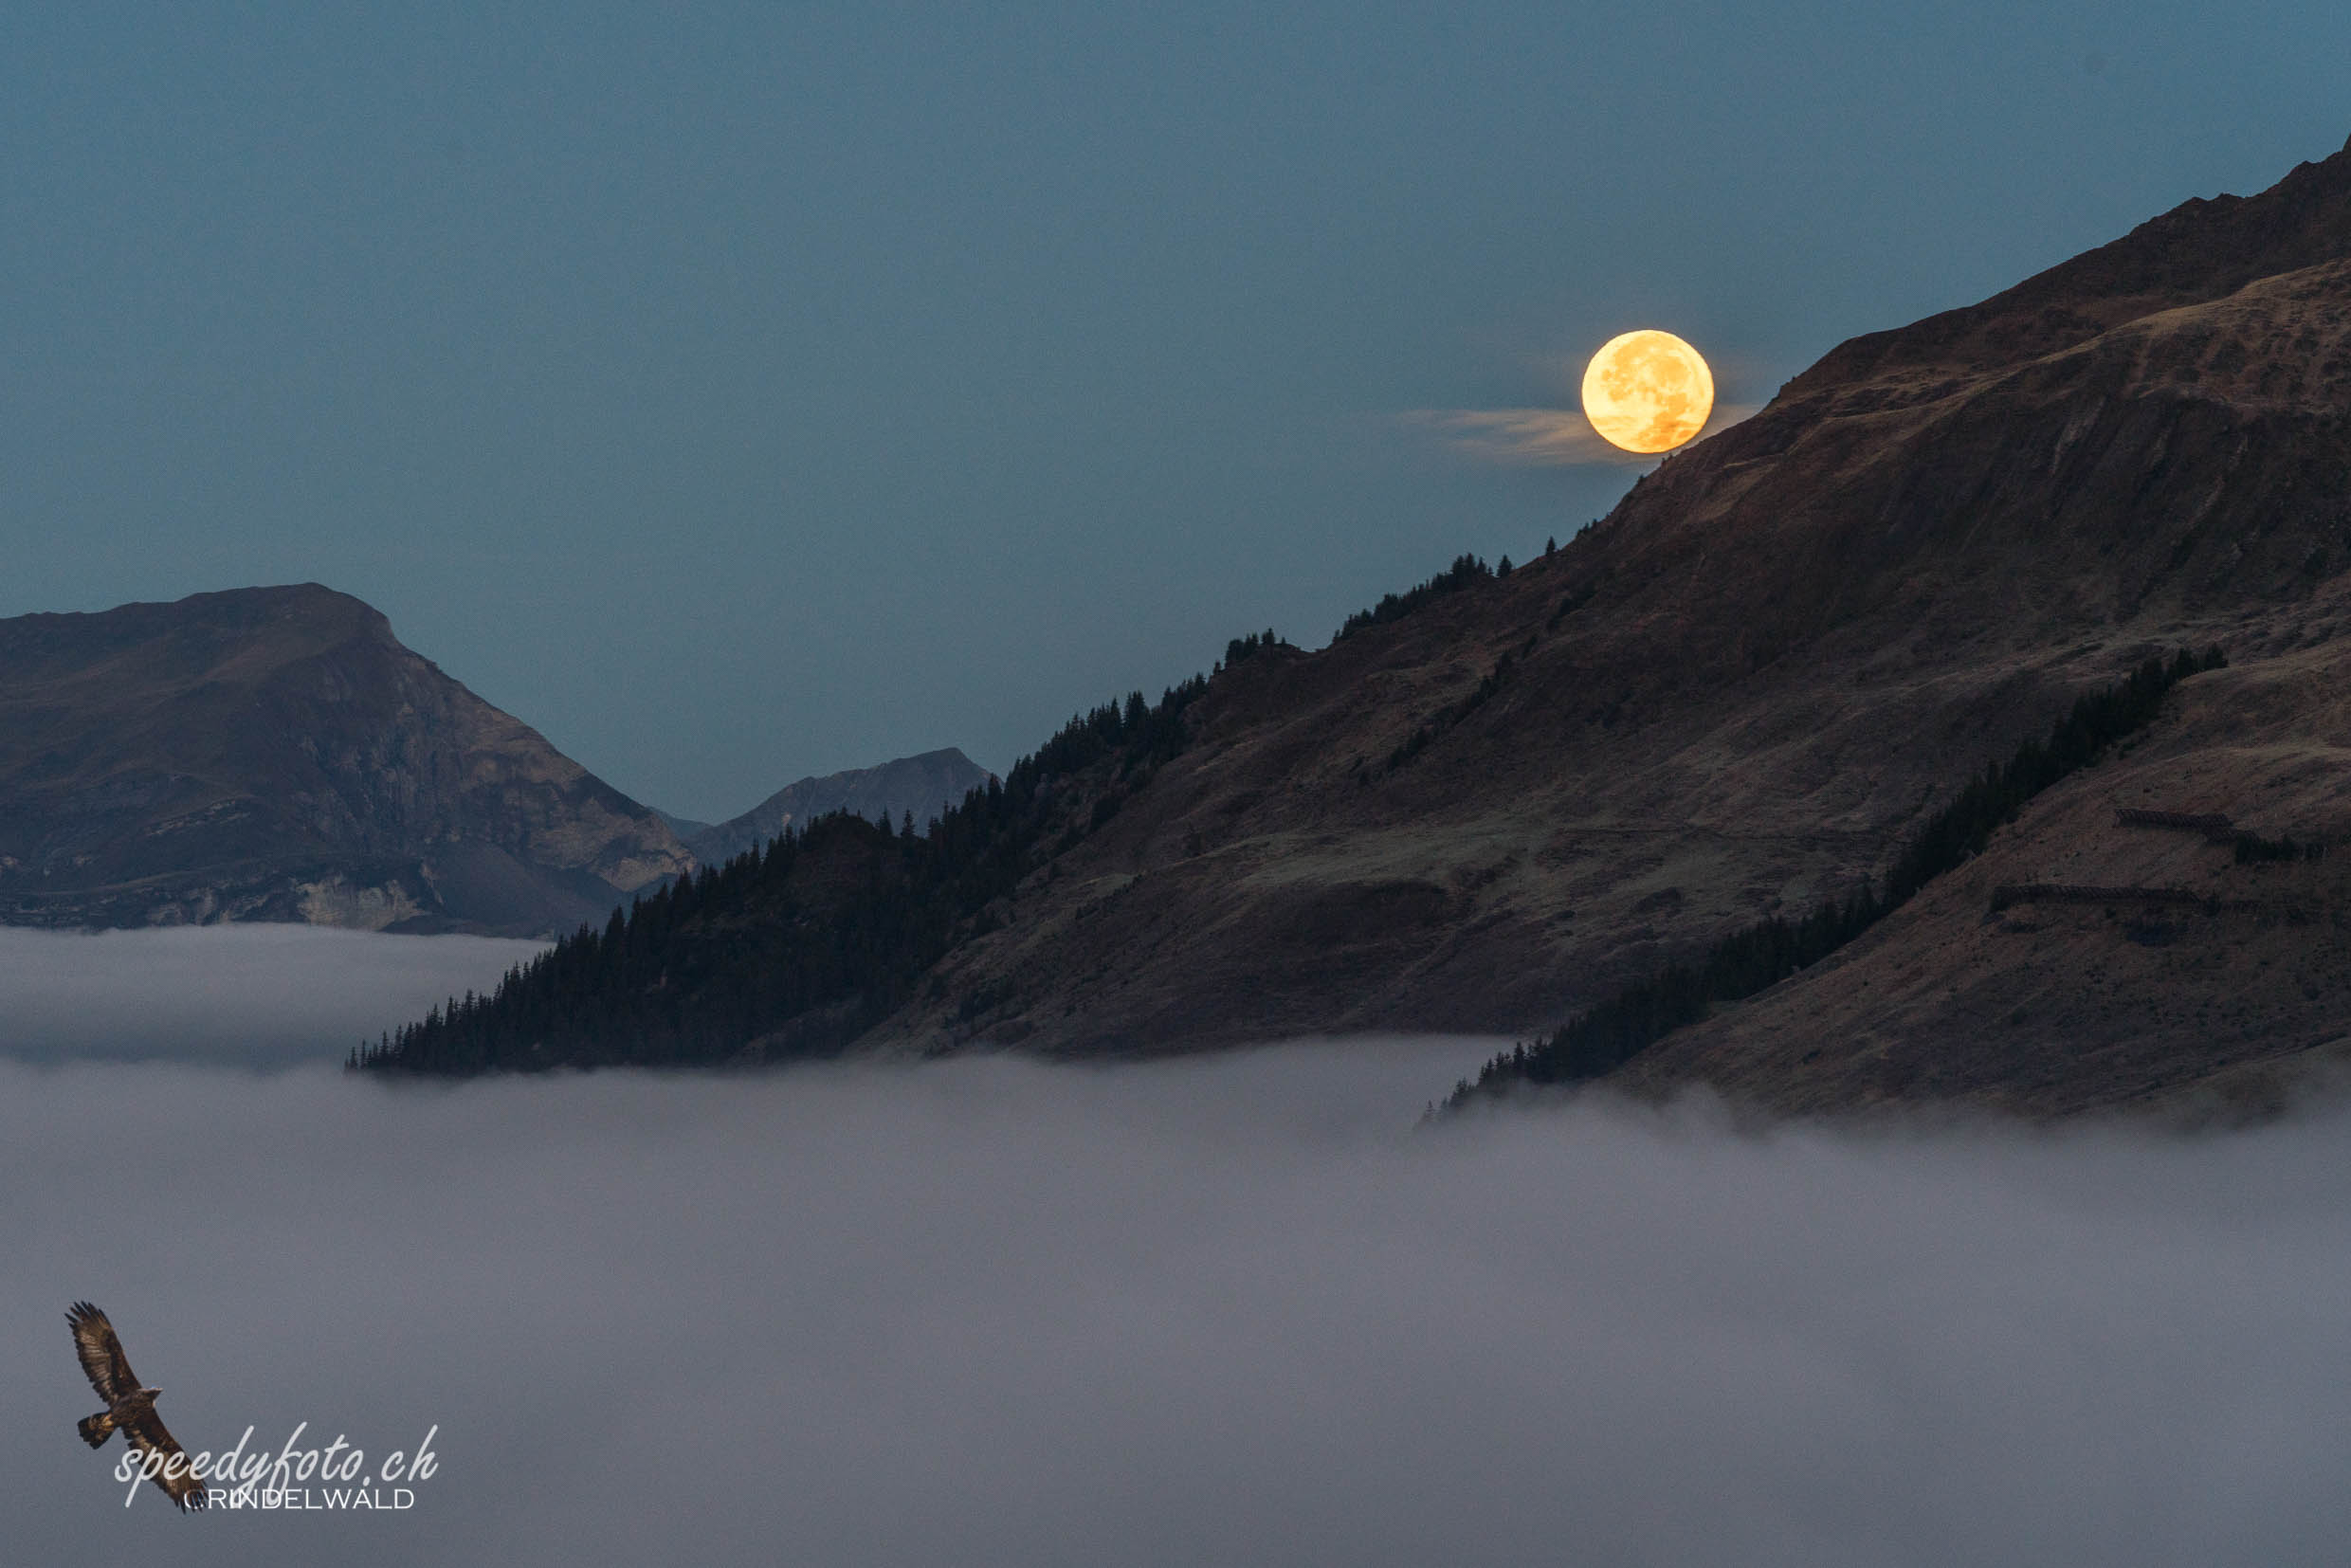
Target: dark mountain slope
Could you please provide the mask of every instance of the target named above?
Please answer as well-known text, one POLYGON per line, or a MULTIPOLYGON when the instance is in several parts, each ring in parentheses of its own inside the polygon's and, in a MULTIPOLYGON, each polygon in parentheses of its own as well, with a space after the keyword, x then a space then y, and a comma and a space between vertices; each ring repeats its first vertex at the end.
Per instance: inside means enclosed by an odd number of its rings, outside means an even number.
POLYGON ((629 891, 689 864, 675 837, 650 814, 398 643, 382 615, 359 601, 313 584, 202 594, 170 604, 133 604, 98 614, 35 614, 0 622, 0 921, 46 925, 116 926, 260 919, 409 930, 465 929, 536 936, 603 917, 629 891))
POLYGON ((1799 911, 1882 872, 1905 830, 1973 773, 2150 654, 2219 642, 2242 666, 2280 644, 2324 633, 2351 549, 2351 266, 2343 259, 2349 154, 2251 200, 2198 203, 1984 305, 1836 351, 1752 419, 1668 460, 1604 521, 1552 556, 1310 655, 1258 661, 1215 685, 1195 712, 1199 741, 1105 832, 1065 858, 1054 891, 942 965, 948 998, 1003 997, 975 1019, 939 1008, 896 1019, 883 1039, 1010 1039, 1066 1051, 1165 1048, 1292 1032, 1376 1028, 1521 1029, 1551 1021, 1725 932, 1777 910, 1799 911), (2002 322, 2055 322, 2001 358, 2002 322))
POLYGON ((1894 331, 1865 335, 1839 346, 1786 390, 1791 392, 1866 380, 1881 382, 1904 369, 1982 370, 2069 349, 2127 320, 2226 297, 2260 279, 2351 256, 2351 162, 2340 156, 2299 166, 2272 188, 2256 195, 2193 199, 2115 240, 2026 280, 1979 303, 1944 312, 1894 331))
MULTIPOLYGON (((1797 915, 1880 879, 1906 835, 1982 769, 2154 655, 2220 645, 2233 666, 2189 679, 2130 753, 2066 780, 1989 844, 1991 861, 2059 806, 2150 757, 2162 765, 2132 785, 2149 804, 2251 812, 2268 759, 2283 759, 2279 823, 2334 834, 2333 799, 2349 789, 2330 648, 2351 599, 2351 257, 2344 245, 2351 150, 2256 198, 2196 203, 1981 305, 1844 346, 1791 383, 1760 414, 1665 461, 1600 524, 1506 576, 1463 572, 1405 613, 1371 617, 1320 653, 1250 640, 1182 713, 1182 749, 1143 771, 1103 762, 1045 778, 1064 828, 1032 833, 1021 880, 964 919, 939 962, 863 1046, 925 1051, 1003 1044, 1068 1054, 1170 1050, 1320 1031, 1542 1028, 1770 914, 1797 915), (2204 706, 2221 692, 2260 693, 2257 735, 2204 706)), ((1764 1099, 1803 1059, 1816 1105, 1885 1093, 2019 1091, 2014 1104, 2068 1110, 2140 1093, 2145 1081, 2111 1056, 2033 1079, 2081 1027, 2080 1010, 1988 1011, 2014 986, 2057 987, 2031 942, 2009 945, 1963 983, 1949 898, 1977 897, 1963 866, 1837 957, 1856 1019, 1901 976, 1906 1011, 1872 1017, 1873 1039, 1964 1040, 2000 1022, 2003 1055, 1953 1074, 1832 1064, 1848 1047, 1806 1035, 1799 977, 1650 1052, 1630 1067, 1652 1089, 1704 1078, 1764 1099), (1739 1080, 1765 1016, 1780 1018, 1774 1067, 1739 1080)), ((2321 921, 2278 909, 2261 964, 2142 965, 2131 983, 2189 996, 2219 975, 2326 1007, 2321 921)), ((2227 1042, 2183 1026, 2169 1080, 2231 1073, 2278 1042, 2261 1030, 2227 1042)), ((2122 872, 2156 852, 2075 814, 2066 830, 2122 872)))
POLYGON ((555 1067, 764 1061, 834 1053, 913 996, 918 979, 950 946, 993 928, 1026 874, 1113 816, 1121 793, 1140 789, 1185 739, 1184 713, 1206 684, 1197 679, 1167 691, 1155 707, 1139 693, 1079 717, 1000 782, 992 777, 915 834, 842 811, 787 830, 772 843, 680 880, 611 917, 601 933, 581 930, 507 977, 490 997, 468 996, 366 1049, 354 1064, 383 1071, 456 1073, 555 1067))
POLYGON ((1840 1110, 1935 1098, 2044 1115, 2131 1104, 2200 1119, 2270 1110, 2305 1084, 2351 1067, 2351 577, 2329 582, 2300 622, 2267 627, 2233 666, 2187 682, 2141 743, 2050 790, 1973 860, 1820 966, 1654 1046, 1610 1078, 1613 1086, 1651 1095, 1700 1083, 1783 1113, 1840 1110), (2214 834, 2131 822, 2123 810, 2230 817, 2232 830, 2214 834))

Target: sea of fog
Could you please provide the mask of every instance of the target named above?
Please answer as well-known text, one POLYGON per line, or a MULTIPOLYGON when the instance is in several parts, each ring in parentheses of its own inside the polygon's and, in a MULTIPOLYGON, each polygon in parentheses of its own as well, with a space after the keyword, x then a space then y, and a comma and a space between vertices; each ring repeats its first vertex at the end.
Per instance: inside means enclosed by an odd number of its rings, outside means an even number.
POLYGON ((29 1059, 171 1059, 261 1067, 343 1058, 348 1049, 468 991, 491 991, 507 969, 544 951, 545 943, 468 937, 396 937, 294 924, 241 924, 79 934, 0 927, 0 1055, 29 1059))
POLYGON ((0 1559, 386 1563, 786 1562, 817 1566, 1756 1564, 2336 1564, 2351 1533, 2351 1117, 2323 1108, 2255 1132, 2177 1140, 2109 1127, 1735 1128, 1701 1103, 1657 1113, 1585 1101, 1413 1130, 1419 1110, 1490 1046, 1475 1040, 1321 1042, 1145 1067, 1055 1068, 1013 1059, 705 1077, 625 1075, 389 1085, 314 1065, 253 1070, 219 1042, 273 1039, 325 996, 391 995, 395 969, 431 996, 484 953, 228 933, 179 946, 59 937, 0 948, 0 1012, 50 1019, 108 994, 138 1061, 73 1059, 120 1047, 82 1033, 0 1065, 0 1468, 11 1479, 0 1559), (96 1404, 73 1361, 63 1309, 83 1296, 105 1307, 188 1448, 357 1445, 366 1473, 430 1433, 436 1467, 399 1512, 173 1512, 152 1486, 134 1499, 71 1430, 96 1404), (209 1042, 162 1060, 154 1040, 209 1042))

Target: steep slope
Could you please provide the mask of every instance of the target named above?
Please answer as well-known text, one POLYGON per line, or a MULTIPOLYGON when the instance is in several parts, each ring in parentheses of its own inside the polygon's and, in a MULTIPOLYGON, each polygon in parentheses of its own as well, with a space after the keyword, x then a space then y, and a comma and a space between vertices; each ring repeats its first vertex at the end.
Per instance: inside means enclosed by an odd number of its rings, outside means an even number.
POLYGON ((1311 655, 1278 649, 1222 676, 1193 712, 1196 741, 1110 823, 1023 890, 1004 928, 961 948, 940 965, 938 1003, 906 1011, 873 1038, 920 1048, 983 1041, 1073 1052, 1153 1049, 1365 1027, 1521 1030, 1547 1023, 1737 925, 1852 887, 1883 869, 1904 830, 1970 774, 2047 725, 2076 695, 2164 648, 2222 643, 2240 681, 2265 681, 2264 659, 2330 631, 2351 539, 2351 149, 2252 198, 2194 203, 1979 305, 1843 346, 1787 387, 1760 414, 1666 461, 1606 520, 1551 556, 1311 655))
POLYGON ((2351 579, 2341 579, 2308 604, 2309 619, 2256 644, 2257 656, 2187 683, 2158 727, 2125 754, 2049 792, 1974 860, 1835 957, 1755 999, 1662 1041, 1611 1077, 1624 1090, 1661 1094, 1696 1082, 1780 1112, 1845 1110, 1930 1097, 2046 1116, 2132 1103, 2214 1116, 2270 1108, 2315 1074, 2351 1067, 2351 579), (2123 812, 2229 817, 2231 831, 2207 833, 2123 812))
POLYGON ((201 594, 169 604, 133 604, 97 614, 34 614, 0 622, 0 921, 54 926, 124 926, 232 920, 298 921, 376 929, 546 934, 602 917, 628 892, 691 864, 674 835, 649 813, 398 643, 383 616, 360 601, 314 584, 201 594))
POLYGON ((1933 1093, 2057 1112, 2227 1082, 2258 1093, 2269 1060, 2310 1053, 2335 1001, 2338 859, 2237 865, 2233 851, 2106 822, 2115 807, 2240 814, 2270 842, 2350 831, 2333 639, 2351 620, 2351 149, 2254 198, 2195 203, 1982 304, 1840 347, 1749 420, 1665 461, 1599 525, 1506 576, 1466 561, 1312 654, 1266 636, 1235 641, 1212 681, 1085 716, 926 839, 876 847, 877 883, 799 891, 811 868, 862 864, 797 850, 696 879, 683 916, 672 902, 564 947, 496 999, 410 1030, 375 1066, 433 1070, 633 1058, 597 1021, 621 1001, 692 1061, 838 1047, 924 1052, 1006 1046, 1066 1054, 1136 1053, 1350 1030, 1542 1028, 1766 915, 1798 915, 1878 880, 1909 833, 1984 767, 2150 656, 2219 645, 2232 667, 2190 674, 2104 763, 2049 789, 1976 865, 1948 873, 1831 959, 1633 1058, 1617 1078, 1649 1093, 1704 1081, 1778 1106, 1841 1106, 1933 1093), (2176 879, 2119 900, 2112 930, 2046 890, 1992 899, 1992 876, 2081 885, 2105 876, 2176 879), (870 907, 872 939, 773 939, 794 910, 870 907), (2170 918, 2210 891, 2218 937, 2192 944, 2170 918), (729 943, 766 943, 738 975, 729 943))
POLYGON ((1028 870, 1115 812, 1117 800, 1102 787, 1139 789, 1185 741, 1184 713, 1207 684, 1194 678, 1148 705, 1139 693, 1079 716, 1000 781, 992 777, 915 834, 845 811, 819 817, 717 866, 705 866, 615 912, 601 931, 579 930, 508 975, 489 996, 468 995, 355 1054, 351 1066, 376 1071, 441 1074, 585 1066, 753 1063, 836 1053, 909 998, 926 971, 952 946, 996 923, 989 905, 1007 901, 1028 870))
POLYGON ((717 825, 690 825, 680 834, 698 860, 715 866, 775 838, 787 829, 832 811, 845 811, 863 817, 899 821, 910 813, 920 828, 975 788, 984 788, 992 775, 956 748, 943 748, 866 768, 800 779, 781 789, 746 812, 717 825))

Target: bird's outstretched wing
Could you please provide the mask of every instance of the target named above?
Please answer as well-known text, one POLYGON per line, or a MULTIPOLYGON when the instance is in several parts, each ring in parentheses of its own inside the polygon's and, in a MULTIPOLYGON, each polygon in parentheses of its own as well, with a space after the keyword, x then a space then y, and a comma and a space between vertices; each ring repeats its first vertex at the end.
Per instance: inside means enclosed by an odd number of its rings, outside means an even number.
POLYGON ((85 1300, 73 1304, 67 1314, 80 1364, 99 1396, 111 1407, 119 1398, 142 1387, 128 1362, 119 1341, 104 1313, 85 1300))
POLYGON ((151 1407, 121 1429, 127 1443, 139 1454, 143 1466, 153 1463, 155 1483, 183 1510, 203 1508, 206 1504, 205 1484, 189 1473, 186 1455, 151 1407), (180 1462, 176 1467, 169 1463, 175 1458, 180 1462))

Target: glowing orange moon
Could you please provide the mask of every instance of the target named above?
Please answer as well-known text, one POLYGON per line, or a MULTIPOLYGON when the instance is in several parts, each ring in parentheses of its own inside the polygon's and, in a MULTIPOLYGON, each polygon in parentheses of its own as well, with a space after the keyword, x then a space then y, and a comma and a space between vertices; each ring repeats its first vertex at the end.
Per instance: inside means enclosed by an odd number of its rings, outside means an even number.
POLYGON ((1709 366, 1689 343, 1671 334, 1649 328, 1618 335, 1602 346, 1588 364, 1581 386, 1582 408, 1596 433, 1619 448, 1641 453, 1663 453, 1686 443, 1704 429, 1716 395, 1709 366))

